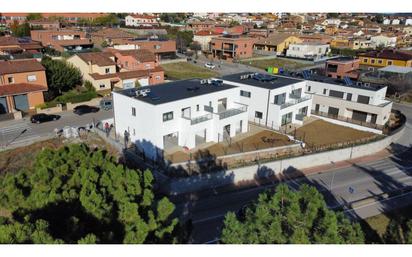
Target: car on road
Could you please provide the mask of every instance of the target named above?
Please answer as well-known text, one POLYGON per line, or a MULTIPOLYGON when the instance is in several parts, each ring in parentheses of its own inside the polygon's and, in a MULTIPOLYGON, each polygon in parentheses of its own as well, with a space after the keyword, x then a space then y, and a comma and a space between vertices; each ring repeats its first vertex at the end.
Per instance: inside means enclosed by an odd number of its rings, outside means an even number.
POLYGON ((76 114, 81 115, 89 113, 95 113, 99 111, 101 109, 99 108, 94 106, 84 105, 79 105, 73 109, 73 112, 76 114))
POLYGON ((215 69, 216 66, 212 63, 208 62, 210 63, 205 63, 205 67, 211 69, 215 69))
POLYGON ((36 123, 39 124, 44 122, 53 121, 60 119, 61 116, 57 115, 41 113, 33 115, 32 115, 30 120, 31 120, 32 123, 36 123))

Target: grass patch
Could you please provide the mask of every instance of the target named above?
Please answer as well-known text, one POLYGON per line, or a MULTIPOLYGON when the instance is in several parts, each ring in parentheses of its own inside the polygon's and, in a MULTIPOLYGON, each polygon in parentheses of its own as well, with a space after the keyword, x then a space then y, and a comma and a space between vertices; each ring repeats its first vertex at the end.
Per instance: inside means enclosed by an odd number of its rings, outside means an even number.
POLYGON ((218 73, 212 70, 194 65, 189 63, 184 62, 180 62, 178 63, 173 63, 161 65, 162 67, 165 71, 165 75, 166 75, 168 79, 177 80, 186 79, 199 78, 203 79, 212 77, 220 75, 218 73))
POLYGON ((294 61, 292 60, 288 60, 276 58, 272 58, 274 59, 251 60, 245 60, 241 61, 241 63, 258 68, 266 70, 269 66, 275 66, 273 67, 283 68, 288 70, 292 70, 307 67, 312 65, 310 64, 306 64, 299 62, 294 61))
POLYGON ((302 140, 310 146, 316 146, 314 147, 329 145, 337 144, 341 143, 354 142, 361 140, 374 139, 377 135, 370 132, 362 131, 347 127, 342 126, 327 122, 323 120, 317 120, 301 127, 296 130, 296 137, 302 140))

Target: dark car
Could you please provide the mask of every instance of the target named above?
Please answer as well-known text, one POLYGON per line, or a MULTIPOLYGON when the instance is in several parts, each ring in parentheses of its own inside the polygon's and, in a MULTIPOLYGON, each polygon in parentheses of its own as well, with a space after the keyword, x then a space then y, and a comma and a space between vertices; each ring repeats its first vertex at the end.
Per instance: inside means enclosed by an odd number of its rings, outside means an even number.
POLYGON ((32 116, 31 117, 31 122, 33 123, 37 123, 37 124, 49 121, 52 121, 60 119, 60 116, 58 115, 49 114, 41 113, 40 114, 36 114, 32 116))
POLYGON ((87 113, 91 113, 91 112, 95 113, 99 111, 99 108, 94 106, 83 105, 79 105, 73 109, 73 111, 75 114, 82 115, 87 113))

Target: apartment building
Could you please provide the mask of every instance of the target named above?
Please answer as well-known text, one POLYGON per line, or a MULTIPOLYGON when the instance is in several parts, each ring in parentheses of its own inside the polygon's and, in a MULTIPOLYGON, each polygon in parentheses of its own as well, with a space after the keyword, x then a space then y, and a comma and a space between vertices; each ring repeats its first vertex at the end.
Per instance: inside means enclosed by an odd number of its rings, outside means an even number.
POLYGON ((349 57, 339 57, 337 58, 331 59, 326 61, 325 66, 325 73, 327 77, 329 77, 341 79, 345 77, 348 77, 356 80, 359 76, 359 72, 360 60, 349 57))
POLYGON ((141 14, 132 14, 125 17, 125 24, 126 26, 145 27, 155 27, 159 26, 159 23, 156 16, 141 14))
POLYGON ((140 86, 146 86, 151 84, 151 77, 160 81, 162 77, 155 75, 157 71, 162 71, 160 67, 155 67, 154 69, 144 70, 139 70, 119 71, 116 61, 116 56, 108 52, 93 52, 89 53, 81 53, 74 55, 67 59, 67 61, 77 67, 81 72, 84 80, 90 81, 92 83, 96 90, 109 90, 130 88, 134 88, 137 81, 140 86))
POLYGON ((302 124, 305 117, 310 115, 310 111, 312 104, 311 94, 305 94, 306 82, 304 81, 291 78, 267 75, 256 73, 240 73, 221 77, 224 83, 230 85, 237 87, 237 92, 240 96, 239 101, 240 103, 248 106, 248 117, 249 121, 277 129, 289 124, 302 124))
POLYGON ((163 151, 178 146, 191 149, 206 142, 220 142, 241 133, 248 132, 248 117, 247 106, 239 103, 240 96, 238 87, 225 84, 217 80, 210 80, 190 79, 157 85, 142 89, 136 88, 113 92, 115 130, 118 135, 123 136, 126 130, 129 134, 131 142, 147 156, 155 159, 162 156, 163 151))
POLYGON ((324 57, 330 52, 330 48, 328 44, 324 44, 313 42, 306 42, 304 43, 290 44, 285 56, 289 57, 305 59, 316 60, 320 59, 324 57))
POLYGON ((363 65, 371 68, 371 69, 384 67, 392 65, 400 66, 405 67, 412 67, 412 51, 406 51, 391 49, 385 49, 380 51, 371 51, 364 53, 358 54, 358 57, 361 61, 361 65, 363 65))
MULTIPOLYGON (((386 86, 368 83, 350 81, 350 79, 336 79, 314 74, 311 75, 307 74, 303 80, 306 81, 306 94, 312 94, 312 115, 328 119, 332 121, 339 121, 343 124, 355 124, 376 129, 382 129, 389 119, 392 107, 392 102, 385 99, 387 88, 386 86)), ((283 76, 295 78, 299 77, 299 73, 290 73, 283 76)))
POLYGON ((0 61, 0 114, 11 113, 15 111, 28 111, 35 108, 35 106, 44 103, 43 92, 48 90, 47 80, 46 79, 45 69, 38 61, 34 60, 24 60, 0 61))
POLYGON ((262 52, 271 53, 279 55, 283 55, 287 53, 286 52, 290 44, 302 43, 302 39, 292 34, 288 33, 278 33, 278 32, 270 35, 269 37, 258 40, 254 45, 254 50, 258 52, 262 52))
POLYGON ((233 36, 222 36, 220 37, 212 38, 210 45, 211 45, 211 54, 212 58, 217 59, 223 60, 232 61, 236 59, 248 58, 252 57, 253 53, 253 46, 257 39, 247 37, 233 36))
POLYGON ((93 43, 90 39, 86 38, 86 33, 82 31, 72 30, 65 30, 31 30, 31 37, 33 41, 37 41, 41 43, 44 47, 51 47, 58 51, 62 52, 69 51, 81 51, 93 48, 93 43))

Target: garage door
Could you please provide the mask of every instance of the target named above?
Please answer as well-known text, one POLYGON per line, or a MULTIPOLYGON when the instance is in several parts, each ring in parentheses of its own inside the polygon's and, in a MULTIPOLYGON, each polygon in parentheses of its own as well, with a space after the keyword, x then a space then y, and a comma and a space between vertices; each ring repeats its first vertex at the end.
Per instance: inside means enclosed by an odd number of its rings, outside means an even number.
POLYGON ((7 102, 5 97, 0 97, 0 114, 3 114, 8 113, 7 102))
POLYGON ((22 95, 17 95, 13 96, 14 103, 15 107, 16 110, 25 111, 29 110, 29 108, 28 99, 26 94, 22 95))
POLYGON ((353 110, 352 119, 355 120, 359 121, 366 122, 367 117, 367 113, 359 111, 353 110))

